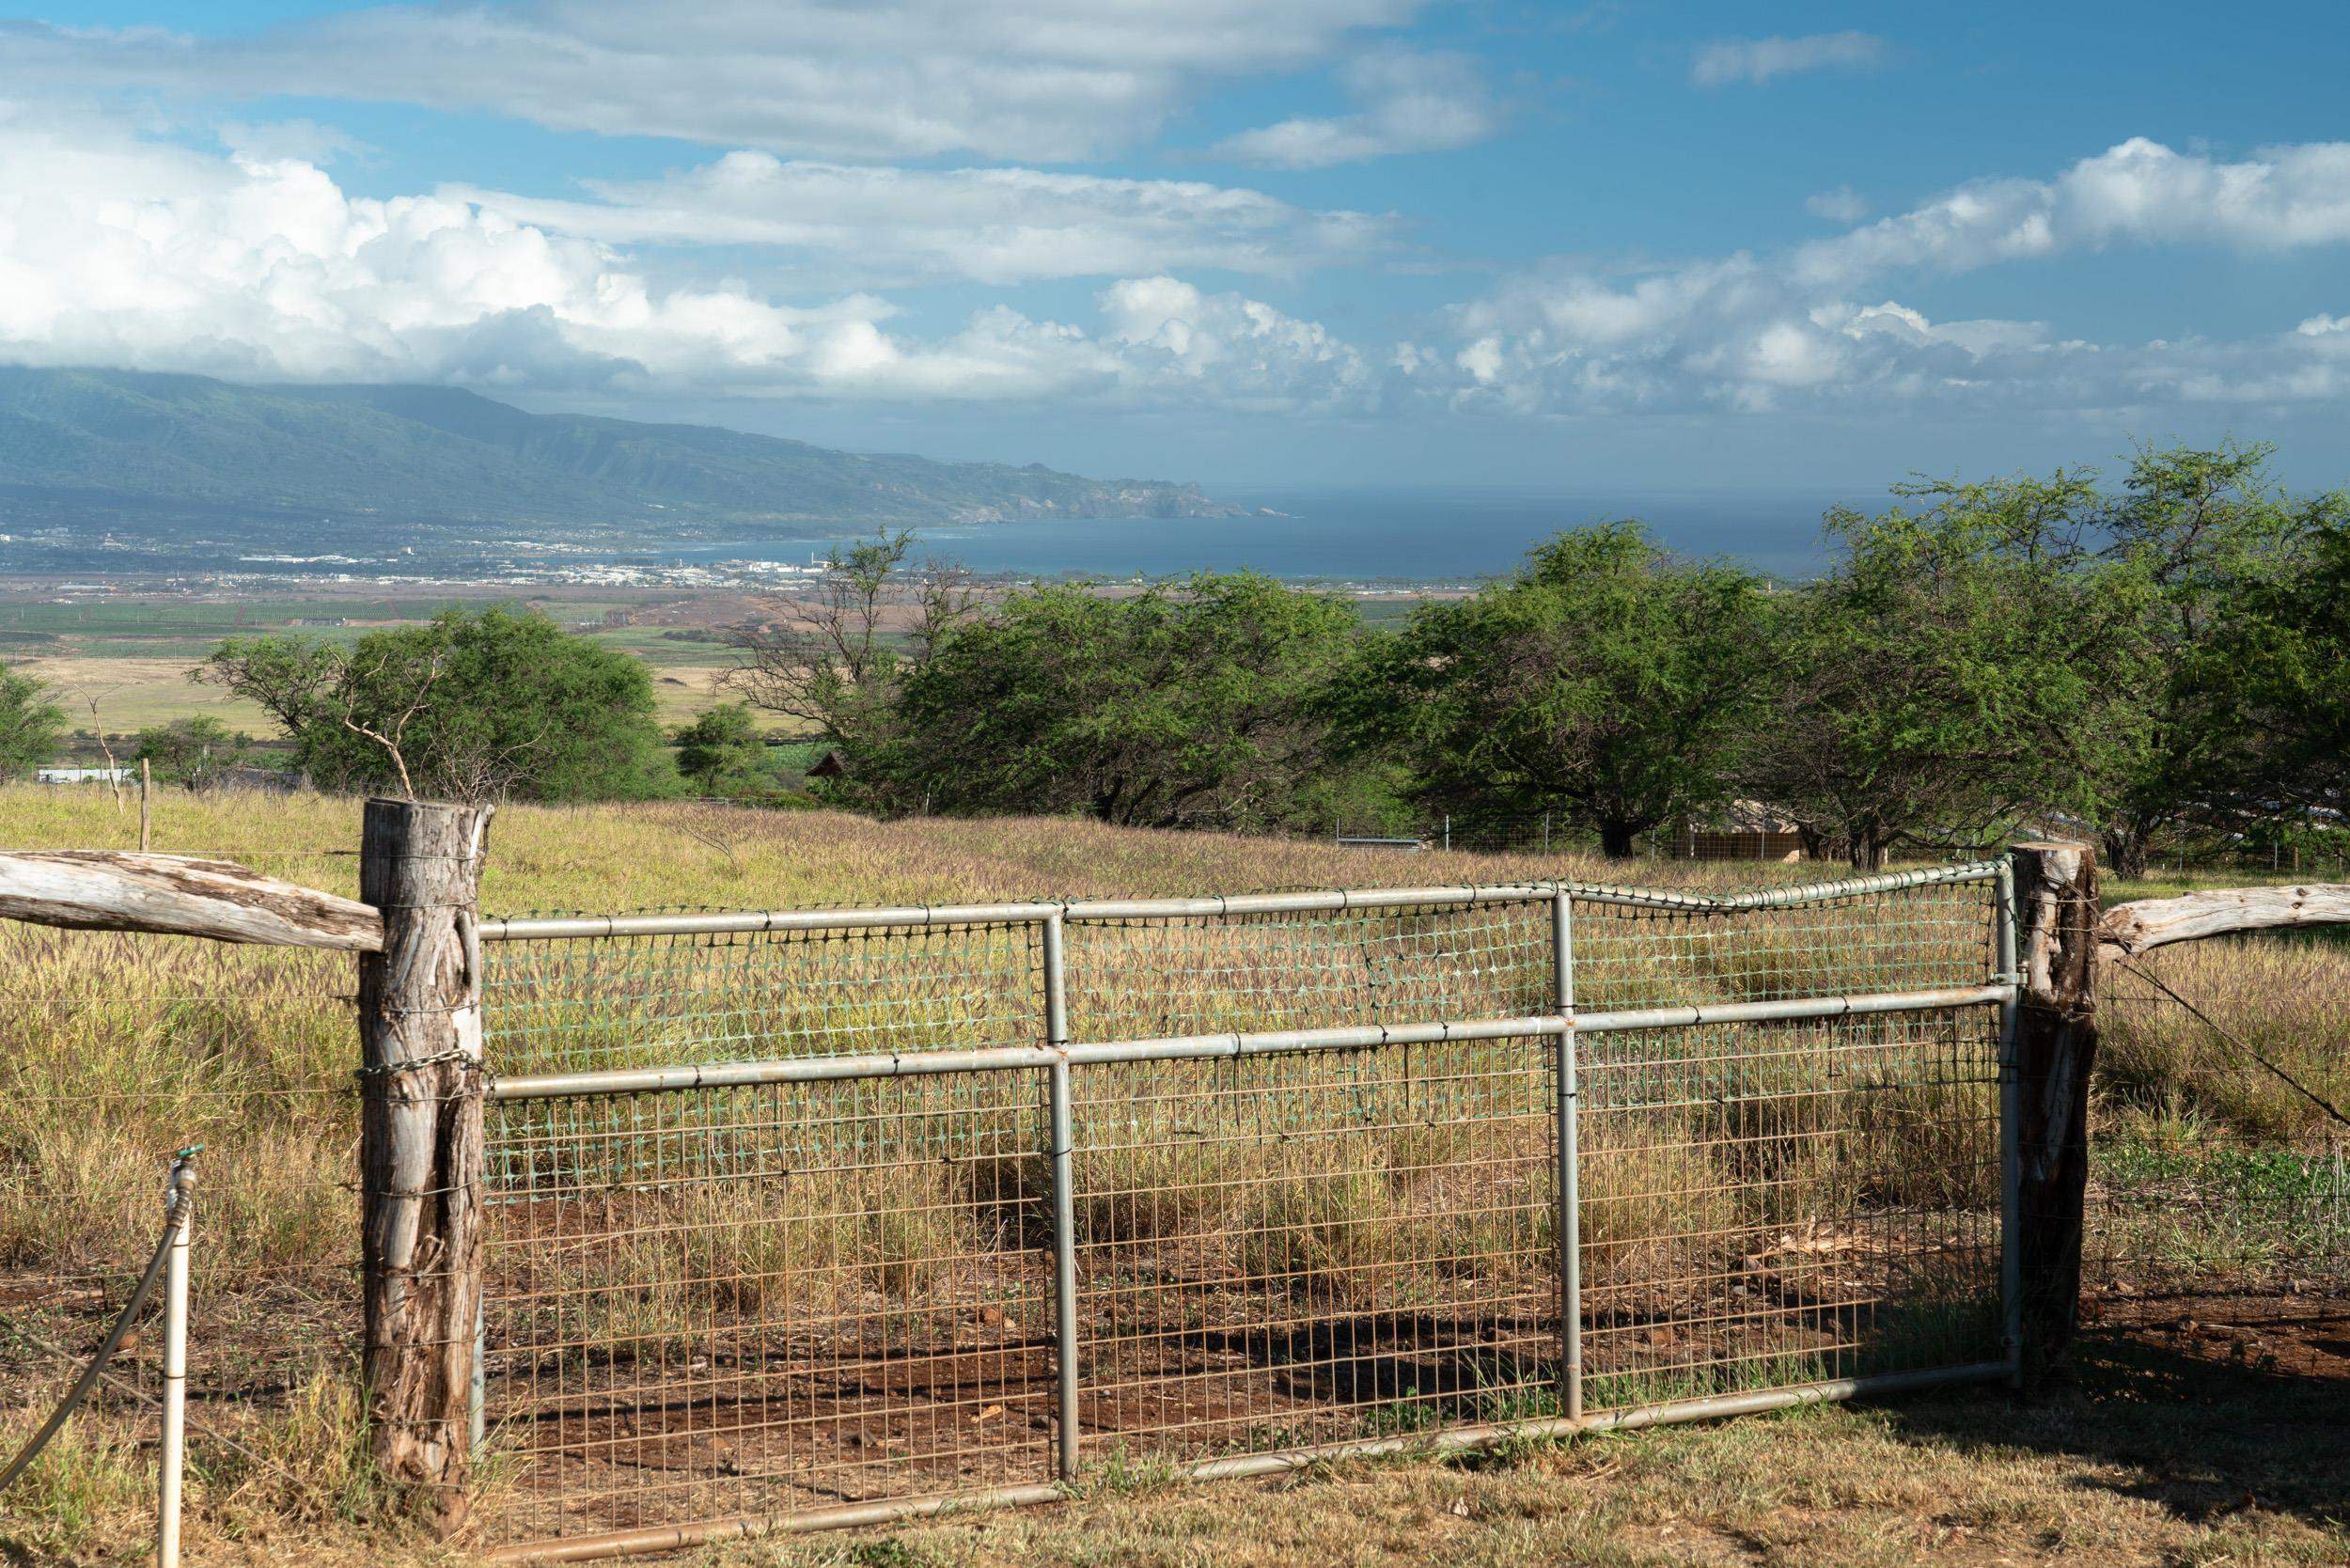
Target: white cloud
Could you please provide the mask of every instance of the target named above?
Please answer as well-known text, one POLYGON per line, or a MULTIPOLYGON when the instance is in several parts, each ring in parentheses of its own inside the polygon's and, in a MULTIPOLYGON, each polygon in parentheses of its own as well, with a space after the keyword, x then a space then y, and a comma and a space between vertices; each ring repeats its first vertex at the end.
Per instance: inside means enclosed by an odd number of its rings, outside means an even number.
POLYGON ((1763 85, 1778 76, 1826 69, 1858 70, 1872 68, 1884 61, 1889 51, 1885 39, 1872 34, 1849 30, 1836 33, 1718 41, 1702 48, 1692 62, 1692 80, 1699 86, 1713 87, 1743 82, 1763 85))
POLYGON ((1257 267, 1381 239, 1347 215, 1304 212, 1254 193, 1179 182, 1102 180, 1015 170, 870 171, 739 154, 663 180, 596 188, 592 201, 541 205, 458 192, 363 199, 306 158, 268 155, 265 131, 229 155, 137 139, 115 126, 0 105, 0 360, 189 370, 258 380, 445 381, 497 387, 600 390, 633 399, 762 397, 1196 406, 1222 410, 1371 412, 1413 400, 1530 415, 1957 406, 2080 410, 2197 402, 2275 403, 2350 398, 2350 296, 2240 341, 2076 342, 2031 320, 1936 320, 1901 296, 1898 275, 2117 243, 2224 242, 2261 249, 2350 243, 2343 147, 2316 143, 2222 164, 2133 141, 2045 180, 1973 185, 1819 245, 1632 267, 1563 260, 1506 278, 1403 343, 1367 348, 1249 293, 1203 290, 1176 267, 1257 267), (651 243, 800 246, 820 263, 868 249, 880 272, 1008 278, 1094 273, 1109 282, 1068 321, 988 304, 951 326, 916 328, 884 292, 830 282, 817 289, 796 255, 766 283, 670 284, 625 247, 651 243))
POLYGON ((2135 138, 2081 161, 2050 180, 1993 180, 1971 182, 1935 201, 1802 250, 1796 263, 1805 276, 1827 283, 1912 267, 1954 272, 2119 243, 2219 243, 2261 251, 2350 243, 2350 143, 2314 143, 2266 149, 2233 164, 2179 151, 2144 138, 2135 138))
POLYGON ((1104 337, 1120 346, 1126 365, 1152 381, 1215 385, 1220 398, 1246 408, 1339 407, 1371 396, 1378 378, 1360 353, 1315 322, 1288 316, 1270 306, 1234 294, 1208 295, 1175 277, 1158 276, 1119 282, 1101 294, 1104 337))
POLYGON ((1846 224, 1856 223, 1867 216, 1870 207, 1866 199, 1848 186, 1840 186, 1835 189, 1816 194, 1807 198, 1804 205, 1808 213, 1832 221, 1846 224))
POLYGON ((0 361, 183 370, 262 380, 448 381, 497 387, 603 388, 631 394, 922 399, 1094 397, 1255 408, 1327 407, 1360 395, 1370 382, 1356 354, 1318 327, 1236 294, 1211 295, 1165 276, 1117 285, 1101 297, 1101 328, 1036 321, 1003 306, 978 310, 959 331, 928 338, 899 330, 888 301, 857 291, 808 306, 782 304, 740 286, 662 288, 618 251, 445 195, 370 199, 352 197, 318 166, 300 160, 213 155, 131 139, 100 127, 0 112, 0 361))
POLYGON ((952 277, 1003 285, 1033 279, 1126 274, 1161 269, 1214 267, 1253 274, 1289 274, 1329 263, 1360 260, 1391 248, 1400 227, 1394 219, 1352 212, 1307 211, 1255 191, 1188 181, 1110 179, 1015 167, 932 170, 790 161, 750 150, 649 181, 587 180, 593 200, 558 200, 452 186, 442 193, 549 230, 611 243, 750 244, 789 251, 805 276, 839 273, 861 288, 952 277))
POLYGON ((509 7, 383 5, 287 24, 242 36, 18 24, 0 29, 0 77, 50 88, 146 86, 190 93, 263 96, 297 87, 306 96, 394 102, 509 115, 564 130, 661 136, 817 156, 864 159, 967 154, 1050 161, 1094 156, 1148 135, 1207 80, 1300 69, 1325 57, 1359 33, 1408 21, 1419 0, 744 0, 688 8, 633 0, 532 0, 509 7))
POLYGON ((1874 406, 1892 400, 2044 408, 2124 408, 2163 401, 2287 402, 2350 396, 2350 319, 2320 313, 2285 329, 2230 343, 2196 337, 2104 345, 2057 337, 2044 321, 1996 320, 1938 321, 1878 291, 1888 275, 1918 269, 1951 272, 2119 243, 2224 243, 2260 251, 2350 243, 2350 144, 2311 144, 2266 149, 2244 162, 2220 163, 2133 139, 2045 180, 1974 182, 1906 212, 1772 258, 1747 256, 1617 270, 1568 262, 1523 274, 1447 316, 1451 355, 1418 351, 1402 358, 1403 377, 1457 403, 1521 413, 1874 406))
POLYGON ((1219 154, 1250 165, 1296 169, 1319 168, 1394 154, 1457 149, 1489 138, 1500 129, 1504 118, 1477 62, 1463 55, 1387 49, 1369 52, 1346 63, 1338 73, 1340 84, 1358 107, 1356 113, 1336 118, 1294 118, 1230 136, 1213 149, 1219 154))

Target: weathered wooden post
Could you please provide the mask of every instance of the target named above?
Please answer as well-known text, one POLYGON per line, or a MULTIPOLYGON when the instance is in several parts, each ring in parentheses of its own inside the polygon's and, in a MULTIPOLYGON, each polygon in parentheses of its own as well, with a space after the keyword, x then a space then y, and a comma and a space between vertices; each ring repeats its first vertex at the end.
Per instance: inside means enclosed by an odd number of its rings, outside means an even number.
POLYGON ((2060 1362, 2077 1325, 2089 1156, 2088 1125, 2091 1081, 2097 1048, 2096 997, 2099 911, 2094 853, 2079 843, 2024 843, 2013 848, 2022 993, 2016 1011, 2020 1177, 2018 1213, 2023 1368, 2028 1381, 2042 1377, 2060 1362))
POLYGON ((481 1268, 480 1181, 483 1148, 480 981, 476 921, 478 880, 490 808, 378 799, 366 803, 361 856, 361 897, 383 914, 384 945, 361 959, 357 999, 361 1038, 364 1350, 372 1451, 384 1477, 409 1492, 418 1513, 445 1533, 463 1522, 470 1464, 470 1403, 481 1268))

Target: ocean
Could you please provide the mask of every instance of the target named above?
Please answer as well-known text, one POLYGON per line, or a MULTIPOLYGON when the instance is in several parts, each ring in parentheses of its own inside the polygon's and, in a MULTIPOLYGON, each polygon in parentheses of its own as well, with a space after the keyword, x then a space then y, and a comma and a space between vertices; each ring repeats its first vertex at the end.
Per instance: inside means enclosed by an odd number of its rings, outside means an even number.
MULTIPOLYGON (((1664 544, 1688 555, 1730 557, 1772 574, 1800 578, 1816 571, 1824 558, 1819 537, 1821 513, 1839 497, 1698 494, 1597 494, 1507 488, 1420 490, 1210 488, 1216 498, 1277 513, 1233 518, 1068 519, 931 526, 917 530, 918 552, 987 574, 1029 577, 1156 578, 1201 571, 1254 570, 1283 579, 1346 584, 1466 585, 1513 571, 1535 543, 1562 528, 1609 518, 1640 517, 1664 544)), ((749 540, 662 553, 662 558, 695 562, 745 559, 801 561, 865 535, 844 534, 773 541, 749 540)))

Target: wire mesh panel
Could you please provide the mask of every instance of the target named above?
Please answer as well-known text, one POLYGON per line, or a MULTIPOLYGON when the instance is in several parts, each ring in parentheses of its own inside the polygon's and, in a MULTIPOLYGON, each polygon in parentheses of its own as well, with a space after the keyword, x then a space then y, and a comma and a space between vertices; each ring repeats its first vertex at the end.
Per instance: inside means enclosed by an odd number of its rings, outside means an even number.
POLYGON ((1532 893, 1525 901, 1460 905, 1073 922, 1067 931, 1071 1037, 1090 1040, 1285 1029, 1299 1027, 1521 1015, 1549 1008, 1552 990, 1547 897, 1532 893))
POLYGON ((485 1388, 491 1543, 603 1533, 682 1521, 788 1513, 877 1498, 946 1495, 1051 1477, 1050 1261, 1032 1246, 1044 1146, 1042 1075, 1029 1071, 525 1102, 494 1106, 490 1125, 485 1388))
POLYGON ((1560 1367, 1554 1141, 1555 1039, 1379 1047, 1359 1052, 1094 1066, 1076 1078, 1073 1165, 1080 1342, 1082 1455, 1087 1462, 1178 1461, 1556 1412, 1560 1367))
POLYGON ((484 997, 495 1021, 491 1044, 493 1070, 508 1074, 695 1064, 752 1058, 900 1052, 1035 1039, 1042 1014, 1035 926, 1012 923, 651 935, 497 942, 484 949, 491 966, 484 997))
POLYGON ((974 907, 964 922, 806 929, 762 915, 757 932, 502 936, 487 985, 489 1064, 506 1082, 491 1112, 485 1399, 493 1544, 996 1492, 1154 1465, 1182 1468, 1465 1426, 1504 1426, 1868 1373, 1972 1369, 2000 1355, 1999 1051, 1992 869, 1758 901, 1539 887, 1230 901, 974 907), (1627 1008, 1771 1003, 1774 1018, 1661 1027, 1627 1008), (1925 992, 1965 991, 1973 1006, 1920 1006, 1925 992), (1562 1040, 1578 1007, 1597 1030, 1562 1040), (1571 1047, 1582 1088, 1560 1082, 1571 1047))
POLYGON ((1984 1362, 1999 1355, 1999 1068, 1996 1012, 1974 1010, 1601 1034, 1582 1038, 1579 1183, 1587 1409, 1607 1409, 1813 1381, 1984 1362))
POLYGON ((1574 905, 1576 998, 1585 1011, 1833 996, 1978 984, 1988 970, 1996 912, 1992 871, 1988 867, 1967 878, 1775 906, 1726 910, 1668 903, 1648 907, 1578 896, 1574 905))

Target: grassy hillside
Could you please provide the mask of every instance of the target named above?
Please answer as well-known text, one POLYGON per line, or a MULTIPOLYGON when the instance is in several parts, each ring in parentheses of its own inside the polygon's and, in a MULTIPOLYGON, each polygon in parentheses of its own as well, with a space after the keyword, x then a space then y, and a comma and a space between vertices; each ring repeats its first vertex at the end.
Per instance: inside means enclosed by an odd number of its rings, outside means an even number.
MULTIPOLYGON (((909 455, 842 452, 791 440, 713 428, 525 412, 462 389, 423 386, 243 386, 198 376, 0 367, 0 492, 10 510, 44 523, 86 521, 130 528, 179 515, 189 524, 317 523, 317 514, 627 526, 654 541, 690 536, 694 527, 722 521, 787 520, 849 524, 1042 516, 1213 516, 1230 511, 1189 486, 1156 480, 1097 480, 1030 465, 937 462, 909 455)), ((306 532, 288 547, 317 549, 306 532)))
MULTIPOLYGON (((2100 1355, 2081 1386, 2022 1414, 1993 1394, 1523 1450, 1451 1466, 1343 1466, 1279 1485, 1175 1490, 1144 1470, 1104 1478, 1073 1508, 705 1554, 708 1564, 1182 1563, 1615 1561, 2338 1561, 2350 1550, 2341 1521, 2343 1403, 2289 1378, 2216 1373, 2190 1348, 2170 1357, 2100 1355), (2186 1396, 2200 1402, 2196 1464, 2174 1463, 2170 1410, 2186 1396)), ((431 1560, 442 1555, 380 1533, 344 1364, 354 1247, 347 958, 0 925, 0 1449, 36 1422, 65 1365, 41 1346, 78 1341, 152 1231, 157 1158, 182 1141, 204 1141, 204 1289, 195 1370, 199 1385, 265 1388, 257 1401, 207 1403, 200 1414, 194 1526, 199 1562, 431 1560)), ((1030 820, 879 823, 841 815, 665 807, 501 810, 493 832, 484 903, 494 912, 673 905, 762 907, 1578 876, 1626 881, 1625 869, 1543 856, 1414 855, 1030 820)), ((2163 971, 2294 1072, 2333 1071, 2350 982, 2350 950, 2280 939, 2179 958, 2163 971)), ((152 1474, 126 1413, 90 1421, 25 1484, 0 1530, 41 1562, 134 1559, 152 1474)), ((2310 1134, 2307 1109, 2264 1082, 2211 1071, 2202 1037, 2171 1013, 2109 1017, 2108 1048, 2130 1122, 2295 1143, 2310 1134)), ((353 892, 358 806, 345 799, 163 796, 157 847, 231 855, 283 878, 353 892)), ((137 824, 102 792, 0 788, 0 845, 90 848, 133 844, 137 824)), ((1817 876, 1822 869, 1650 863, 1637 880, 1686 886, 1817 876)), ((152 1357, 133 1356, 131 1376, 151 1380, 152 1357)))

